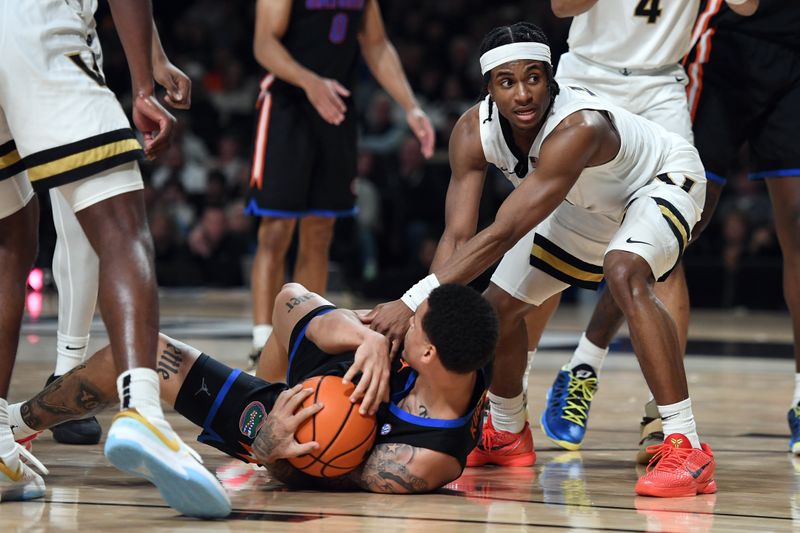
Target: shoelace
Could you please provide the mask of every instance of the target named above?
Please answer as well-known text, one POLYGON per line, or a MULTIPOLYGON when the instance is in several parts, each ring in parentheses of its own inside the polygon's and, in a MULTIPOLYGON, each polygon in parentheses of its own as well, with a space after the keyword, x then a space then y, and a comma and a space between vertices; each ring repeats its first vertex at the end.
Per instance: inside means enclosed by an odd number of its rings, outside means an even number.
POLYGON ((598 381, 596 377, 584 378, 578 378, 573 376, 569 383, 568 395, 566 399, 566 405, 563 409, 562 418, 583 427, 588 416, 589 403, 592 401, 594 392, 598 381))
POLYGON ((494 429, 490 427, 484 427, 481 437, 481 447, 485 450, 490 450, 492 446, 492 434, 497 433, 494 429))
POLYGON ((656 468, 667 470, 673 470, 679 467, 685 459, 688 454, 692 452, 692 449, 679 448, 667 443, 664 443, 656 445, 648 446, 646 451, 653 455, 647 467, 648 472, 656 468))
POLYGON ((20 456, 25 459, 25 462, 33 466, 38 470, 44 475, 49 475, 49 470, 38 459, 23 446, 16 442, 17 449, 20 456))

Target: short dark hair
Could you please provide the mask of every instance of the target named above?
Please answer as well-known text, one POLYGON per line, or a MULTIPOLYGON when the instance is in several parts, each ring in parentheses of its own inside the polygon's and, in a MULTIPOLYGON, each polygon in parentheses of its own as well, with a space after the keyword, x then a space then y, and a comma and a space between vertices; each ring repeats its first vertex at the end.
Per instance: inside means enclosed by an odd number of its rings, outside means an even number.
MULTIPOLYGON (((550 46, 549 40, 543 31, 537 25, 527 22, 522 21, 510 25, 497 27, 488 32, 482 41, 479 50, 480 56, 488 51, 506 44, 518 42, 533 42, 542 43, 550 46)), ((548 88, 550 96, 550 104, 551 106, 555 98, 559 93, 560 89, 558 84, 555 80, 552 65, 545 63, 544 67, 548 83, 548 88)), ((491 72, 487 72, 484 76, 484 87, 488 87, 491 80, 491 72)))
POLYGON ((458 373, 467 373, 483 367, 493 359, 498 336, 498 319, 492 307, 482 295, 470 287, 453 284, 444 284, 432 291, 428 299, 429 308, 422 320, 422 329, 436 348, 442 364, 447 370, 458 373))

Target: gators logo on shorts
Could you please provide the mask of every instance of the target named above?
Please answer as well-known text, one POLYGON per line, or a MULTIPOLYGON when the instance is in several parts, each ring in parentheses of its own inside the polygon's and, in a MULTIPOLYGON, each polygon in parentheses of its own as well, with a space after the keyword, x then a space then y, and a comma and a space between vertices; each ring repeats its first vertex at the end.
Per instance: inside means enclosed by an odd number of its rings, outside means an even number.
POLYGON ((240 430, 242 434, 250 438, 254 438, 265 421, 266 417, 266 411, 262 403, 257 401, 252 401, 243 411, 239 423, 240 430))

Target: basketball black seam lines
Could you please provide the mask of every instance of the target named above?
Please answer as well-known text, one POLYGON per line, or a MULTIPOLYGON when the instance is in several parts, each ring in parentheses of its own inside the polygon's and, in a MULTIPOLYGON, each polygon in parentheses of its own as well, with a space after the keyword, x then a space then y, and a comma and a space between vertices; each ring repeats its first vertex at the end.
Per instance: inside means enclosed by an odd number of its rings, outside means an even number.
MULTIPOLYGON (((370 440, 375 438, 377 430, 377 424, 367 435, 363 440, 356 445, 349 449, 330 459, 321 470, 323 477, 329 477, 325 475, 325 469, 331 467, 329 468, 334 468, 345 469, 345 467, 338 467, 334 465, 329 464, 341 457, 346 455, 356 450, 362 446, 370 440)), ((358 466, 356 464, 356 469, 358 466)), ((363 457, 362 460, 363 463, 363 457)))

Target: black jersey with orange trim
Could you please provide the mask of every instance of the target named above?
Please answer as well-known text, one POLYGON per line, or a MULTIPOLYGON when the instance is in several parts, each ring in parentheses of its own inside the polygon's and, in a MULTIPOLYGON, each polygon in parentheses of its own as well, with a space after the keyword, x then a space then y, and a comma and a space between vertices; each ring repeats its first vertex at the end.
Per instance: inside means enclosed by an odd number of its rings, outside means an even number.
MULTIPOLYGON (((355 84, 355 73, 359 52, 358 34, 361 28, 364 10, 367 0, 293 0, 287 31, 280 41, 295 61, 322 77, 336 80, 351 91, 355 84)), ((276 80, 271 91, 297 95, 303 95, 302 90, 284 81, 276 80)))
POLYGON ((724 0, 706 0, 705 4, 701 9, 701 13, 709 7, 719 3, 719 9, 709 22, 709 26, 719 31, 733 31, 785 46, 792 49, 800 51, 800 3, 796 0, 760 0, 757 11, 752 16, 741 16, 732 11, 724 0))
POLYGON ((476 445, 481 435, 482 426, 481 422, 483 407, 491 378, 491 367, 487 366, 479 371, 466 414, 457 419, 436 419, 417 416, 405 411, 398 404, 413 390, 418 374, 399 357, 393 363, 390 385, 391 395, 390 402, 381 406, 378 415, 379 428, 376 444, 398 443, 437 451, 451 456, 457 459, 462 468, 466 465, 466 458, 476 445))

